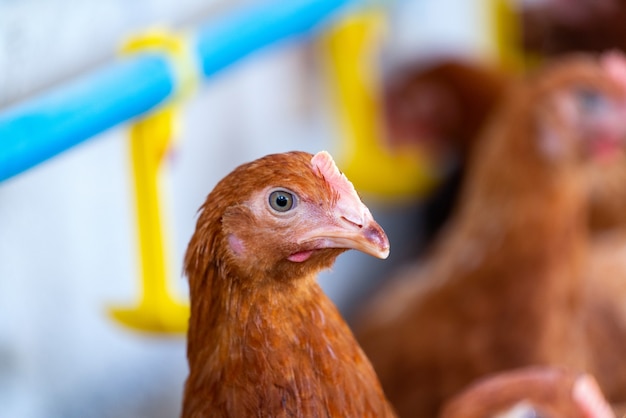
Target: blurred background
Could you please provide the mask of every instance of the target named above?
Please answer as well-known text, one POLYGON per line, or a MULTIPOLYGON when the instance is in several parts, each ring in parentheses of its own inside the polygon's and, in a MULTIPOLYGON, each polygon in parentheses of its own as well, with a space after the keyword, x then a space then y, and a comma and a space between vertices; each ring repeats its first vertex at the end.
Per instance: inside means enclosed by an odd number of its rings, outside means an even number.
MULTIPOLYGON (((354 252, 341 256, 332 272, 323 273, 320 282, 348 319, 352 308, 376 286, 376 280, 421 251, 428 237, 425 201, 454 167, 455 154, 403 144, 393 148, 387 143, 383 107, 384 86, 402 69, 420 62, 419 67, 447 57, 506 65, 512 53, 502 53, 502 46, 515 30, 500 13, 520 6, 512 2, 484 0, 400 0, 372 2, 344 2, 297 36, 289 36, 246 54, 210 77, 203 77, 175 103, 175 130, 163 161, 159 161, 158 190, 166 257, 166 293, 183 304, 188 294, 180 263, 195 224, 196 211, 216 182, 238 165, 272 152, 330 150, 391 238, 391 258, 383 262, 354 252)), ((137 204, 129 128, 144 116, 114 126, 29 170, 8 175, 0 184, 0 417, 29 418, 175 417, 179 412, 182 390, 187 371, 184 336, 175 324, 164 324, 161 330, 130 328, 111 316, 111 308, 137 306, 144 287, 140 256, 137 204)), ((0 154, 2 158, 12 109, 69 84, 119 60, 123 44, 154 27, 192 35, 201 27, 219 27, 231 16, 251 8, 275 7, 281 2, 222 0, 106 0, 0 0, 0 125, 0 154)))

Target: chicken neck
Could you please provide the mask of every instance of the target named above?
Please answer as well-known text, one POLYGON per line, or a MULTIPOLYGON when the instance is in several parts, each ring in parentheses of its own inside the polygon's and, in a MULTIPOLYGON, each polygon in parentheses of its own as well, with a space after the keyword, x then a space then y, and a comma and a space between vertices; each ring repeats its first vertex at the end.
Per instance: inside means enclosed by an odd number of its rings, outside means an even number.
POLYGON ((581 296, 582 264, 584 260, 587 236, 584 191, 582 179, 572 167, 557 167, 539 163, 531 164, 519 157, 507 165, 493 164, 487 159, 469 180, 463 204, 443 242, 436 265, 447 272, 440 276, 452 278, 449 286, 443 291, 456 300, 461 312, 474 320, 474 326, 468 328, 468 339, 481 334, 489 345, 490 334, 499 345, 493 349, 517 352, 527 359, 520 359, 520 363, 550 362, 554 360, 568 364, 578 362, 576 350, 563 347, 581 346, 578 331, 574 332, 581 296), (564 353, 571 353, 572 359, 566 359, 564 353))
MULTIPOLYGON (((343 408, 356 411, 357 417, 380 408, 383 393, 374 372, 337 310, 318 285, 313 275, 290 282, 272 282, 256 287, 245 286, 238 278, 222 277, 213 270, 211 280, 204 280, 204 289, 197 288, 192 291, 192 313, 188 338, 188 354, 190 371, 185 394, 199 393, 223 403, 231 415, 235 409, 231 403, 239 403, 239 411, 275 410, 290 411, 295 416, 334 416, 343 408), (319 411, 320 405, 328 410, 319 411), (206 292, 202 297, 196 292, 206 292)), ((390 410, 380 411, 371 416, 389 416, 390 410)))

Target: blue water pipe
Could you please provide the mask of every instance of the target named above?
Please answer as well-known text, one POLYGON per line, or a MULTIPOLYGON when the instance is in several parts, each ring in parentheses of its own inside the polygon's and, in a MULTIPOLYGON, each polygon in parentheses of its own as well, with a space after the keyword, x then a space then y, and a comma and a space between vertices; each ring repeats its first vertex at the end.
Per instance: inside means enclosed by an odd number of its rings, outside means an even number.
MULTIPOLYGON (((177 85, 176 74, 167 55, 156 52, 145 52, 118 60, 108 66, 32 99, 5 109, 0 114, 0 182, 12 177, 37 165, 107 129, 141 115, 167 100, 175 92, 177 85)), ((218 18, 198 28, 193 38, 200 74, 209 77, 255 51, 284 39, 308 33, 352 0, 274 0, 253 3, 218 18)))

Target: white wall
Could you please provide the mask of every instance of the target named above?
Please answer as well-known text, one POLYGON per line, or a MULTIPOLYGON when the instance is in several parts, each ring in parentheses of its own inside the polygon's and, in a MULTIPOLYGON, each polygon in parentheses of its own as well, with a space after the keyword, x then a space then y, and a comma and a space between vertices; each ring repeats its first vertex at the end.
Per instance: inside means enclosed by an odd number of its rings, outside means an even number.
POLYGON ((124 40, 147 27, 162 25, 177 27, 206 15, 213 9, 238 2, 240 0, 101 0, 0 0, 0 106, 80 73, 114 57, 124 40))
MULTIPOLYGON (((186 367, 184 339, 148 337, 123 329, 106 315, 107 306, 135 301, 138 272, 132 197, 125 127, 109 131, 17 177, 0 184, 0 417, 29 418, 173 417, 178 414, 186 367)), ((268 153, 299 149, 313 152, 332 148, 337 138, 318 73, 311 66, 310 50, 287 44, 257 54, 203 85, 184 106, 182 135, 173 156, 169 189, 174 258, 171 281, 181 295, 186 295, 186 281, 180 276, 182 255, 194 227, 196 210, 215 183, 235 166, 268 153)), ((0 0, 0 106, 107 58, 127 32, 157 21, 178 23, 204 10, 211 2, 195 0, 90 1, 66 0, 0 0)), ((372 280, 383 276, 408 251, 406 231, 417 230, 413 206, 394 208, 373 205, 373 211, 392 241, 392 259, 384 262, 356 253, 342 256, 333 271, 323 274, 319 281, 344 311, 370 289, 372 280)), ((456 27, 473 19, 465 0, 447 0, 422 12, 430 19, 416 35, 416 50, 425 51, 429 31, 449 34, 439 49, 467 44, 467 33, 456 27), (454 19, 449 33, 432 19, 444 10, 454 19)))

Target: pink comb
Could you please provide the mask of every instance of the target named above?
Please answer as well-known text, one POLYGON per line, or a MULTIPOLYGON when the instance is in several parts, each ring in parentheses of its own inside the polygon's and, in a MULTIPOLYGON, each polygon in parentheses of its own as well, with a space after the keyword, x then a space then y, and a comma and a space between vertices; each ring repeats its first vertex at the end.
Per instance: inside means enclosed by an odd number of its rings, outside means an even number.
POLYGON ((603 54, 600 59, 600 63, 603 68, 613 80, 622 86, 626 92, 626 56, 622 52, 616 51, 611 51, 603 54))
POLYGON ((311 163, 334 189, 341 194, 344 193, 348 195, 358 195, 354 187, 344 174, 340 172, 331 155, 325 151, 320 151, 312 158, 311 163))
POLYGON ((336 192, 338 196, 337 207, 340 208, 344 218, 353 223, 362 226, 371 215, 368 208, 362 204, 360 198, 353 185, 344 174, 341 173, 330 154, 325 151, 319 151, 311 160, 311 164, 336 192))

